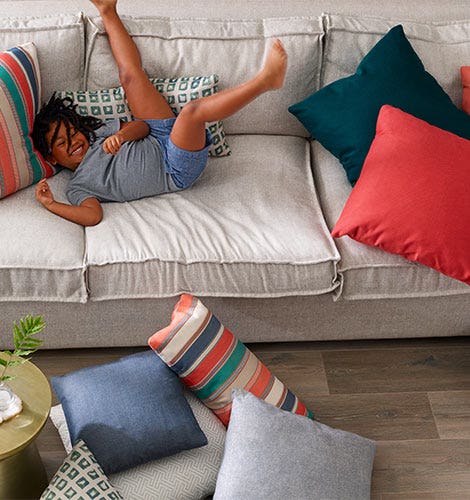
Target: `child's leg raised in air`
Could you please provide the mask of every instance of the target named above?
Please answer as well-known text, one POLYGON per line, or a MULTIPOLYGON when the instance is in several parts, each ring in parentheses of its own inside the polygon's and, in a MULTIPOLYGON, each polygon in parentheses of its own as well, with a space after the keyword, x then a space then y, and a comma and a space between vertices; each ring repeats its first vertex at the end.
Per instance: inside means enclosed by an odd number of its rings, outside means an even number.
POLYGON ((193 101, 184 106, 177 118, 171 133, 171 140, 177 146, 188 151, 197 151, 204 148, 206 139, 205 130, 205 123, 224 119, 238 111, 264 92, 282 87, 287 67, 287 55, 280 40, 275 40, 262 70, 252 79, 240 85, 213 95, 193 101))
POLYGON ((118 67, 120 80, 125 92, 128 103, 132 113, 138 119, 162 119, 171 118, 175 116, 165 99, 150 82, 142 67, 140 55, 135 43, 127 32, 118 15, 116 8, 117 0, 91 0, 99 11, 108 36, 112 52, 118 67))

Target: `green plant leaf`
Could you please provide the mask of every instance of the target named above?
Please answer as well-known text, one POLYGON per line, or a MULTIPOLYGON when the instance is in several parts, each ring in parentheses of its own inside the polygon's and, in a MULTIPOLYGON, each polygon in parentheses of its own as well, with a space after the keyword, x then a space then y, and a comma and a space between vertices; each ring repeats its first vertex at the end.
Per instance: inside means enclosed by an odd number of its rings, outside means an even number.
POLYGON ((44 341, 43 340, 30 336, 23 338, 23 343, 30 342, 36 343, 40 343, 44 341))
POLYGON ((12 352, 8 350, 4 350, 3 353, 8 356, 11 356, 12 354, 12 352))
POLYGON ((8 366, 12 366, 12 367, 21 365, 22 364, 26 361, 26 359, 22 359, 20 360, 14 361, 10 361, 8 364, 8 366))
POLYGON ((17 366, 22 364, 29 360, 29 358, 24 358, 37 351, 37 350, 44 341, 43 339, 32 338, 33 336, 43 330, 46 325, 42 316, 35 317, 30 314, 19 320, 19 326, 15 321, 13 324, 13 330, 12 330, 15 348, 13 353, 6 351, 3 352, 9 356, 14 356, 19 359, 6 361, 0 358, 0 366, 3 366, 0 380, 10 380, 14 378, 4 374, 9 366, 17 366))
POLYGON ((16 324, 17 323, 14 323, 13 332, 14 342, 15 348, 18 348, 20 345, 22 340, 22 336, 21 332, 16 324))
POLYGON ((35 317, 35 318, 30 315, 26 318, 26 319, 25 323, 27 327, 28 334, 30 335, 34 335, 38 333, 43 330, 45 326, 45 322, 43 320, 42 316, 35 317))
POLYGON ((17 377, 15 376, 10 376, 7 375, 0 377, 0 381, 6 381, 13 380, 17 377))
POLYGON ((23 342, 22 343, 20 347, 22 349, 26 348, 27 349, 32 348, 36 348, 37 349, 43 342, 42 340, 33 338, 29 338, 23 342))
POLYGON ((16 351, 12 354, 15 356, 21 357, 22 356, 27 356, 34 353, 36 351, 32 350, 24 350, 18 349, 20 350, 14 350, 16 351))

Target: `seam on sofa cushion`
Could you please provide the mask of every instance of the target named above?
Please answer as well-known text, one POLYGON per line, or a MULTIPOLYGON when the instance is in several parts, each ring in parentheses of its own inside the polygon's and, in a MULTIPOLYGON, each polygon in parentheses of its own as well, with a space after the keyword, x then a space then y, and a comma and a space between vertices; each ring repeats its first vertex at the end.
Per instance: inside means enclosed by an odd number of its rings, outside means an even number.
MULTIPOLYGON (((153 37, 172 40, 181 38, 200 39, 227 39, 231 40, 268 38, 275 34, 279 36, 312 35, 323 35, 319 16, 313 16, 274 18, 267 18, 256 20, 234 20, 195 18, 191 19, 175 18, 128 16, 122 16, 123 21, 133 23, 142 31, 137 33, 131 32, 132 36, 153 37), (142 24, 148 21, 155 24, 161 23, 163 29, 170 24, 177 25, 182 32, 174 35, 167 30, 157 34, 146 27, 142 28, 142 24), (250 25, 254 28, 262 28, 262 31, 247 33, 240 32, 231 36, 227 32, 227 25, 233 26, 242 31, 250 25), (202 23, 213 26, 214 33, 196 33, 200 28, 193 29, 196 23, 202 23), (290 29, 286 27, 286 23, 291 23, 290 29), (304 21, 302 28, 297 25, 304 21), (318 26, 314 26, 310 23, 318 23, 318 26)), ((94 29, 97 35, 105 35, 105 31, 101 24, 101 17, 95 16, 86 18, 94 29)))

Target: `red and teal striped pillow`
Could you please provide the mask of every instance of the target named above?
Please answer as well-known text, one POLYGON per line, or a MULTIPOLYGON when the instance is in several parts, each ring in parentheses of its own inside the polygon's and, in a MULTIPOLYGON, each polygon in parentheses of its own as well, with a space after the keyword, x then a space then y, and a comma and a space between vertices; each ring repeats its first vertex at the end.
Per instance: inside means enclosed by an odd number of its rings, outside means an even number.
POLYGON ((48 177, 56 173, 56 169, 47 163, 35 149, 30 135, 32 130, 34 119, 40 105, 41 93, 39 68, 36 51, 35 44, 30 43, 7 50, 0 54, 0 199, 39 181, 42 177, 48 177))
POLYGON ((219 418, 226 426, 229 421, 232 403, 232 389, 239 388, 250 392, 269 403, 288 411, 313 418, 313 415, 293 393, 241 342, 209 311, 199 299, 188 294, 183 294, 176 305, 172 314, 171 323, 165 328, 155 333, 149 340, 149 345, 156 353, 181 379, 219 418))

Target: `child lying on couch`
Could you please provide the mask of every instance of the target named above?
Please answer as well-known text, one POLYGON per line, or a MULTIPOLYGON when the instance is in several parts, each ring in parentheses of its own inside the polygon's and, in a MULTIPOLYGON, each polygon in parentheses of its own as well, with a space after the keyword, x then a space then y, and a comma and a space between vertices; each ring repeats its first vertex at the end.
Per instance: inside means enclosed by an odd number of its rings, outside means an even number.
POLYGON ((275 40, 262 70, 252 79, 236 87, 188 103, 176 118, 165 99, 150 82, 142 67, 138 49, 119 18, 116 8, 117 0, 91 0, 100 12, 119 71, 119 75, 131 112, 136 119, 128 123, 121 123, 117 120, 105 124, 95 117, 79 117, 71 100, 52 97, 36 116, 33 132, 33 140, 37 149, 53 164, 67 168, 73 171, 67 190, 67 197, 72 205, 56 202, 45 178, 36 187, 36 197, 48 210, 73 222, 86 226, 98 224, 102 218, 101 202, 114 201, 122 202, 185 189, 192 185, 206 166, 211 139, 204 123, 224 119, 239 110, 264 92, 282 87, 287 67, 287 55, 280 40, 275 40))

